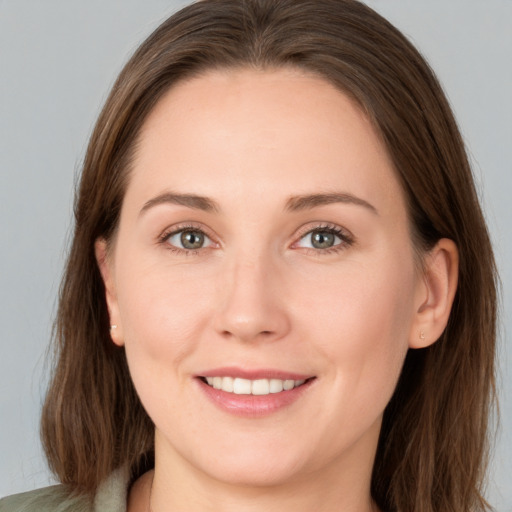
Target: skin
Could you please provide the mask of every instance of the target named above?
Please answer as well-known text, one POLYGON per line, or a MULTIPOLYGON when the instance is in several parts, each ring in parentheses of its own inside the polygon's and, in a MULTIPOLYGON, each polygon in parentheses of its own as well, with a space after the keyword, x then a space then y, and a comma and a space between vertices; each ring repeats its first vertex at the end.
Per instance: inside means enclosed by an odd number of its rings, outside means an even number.
POLYGON ((115 344, 125 346, 133 381, 146 410, 156 425, 156 468, 131 488, 129 510, 147 510, 150 499, 152 511, 371 511, 370 478, 383 412, 394 390, 407 350, 426 346, 436 341, 445 327, 456 287, 457 251, 451 240, 441 240, 425 258, 422 271, 415 258, 403 193, 385 149, 369 121, 352 101, 323 79, 295 70, 213 71, 175 86, 160 100, 144 124, 113 247, 107 252, 105 241, 97 240, 96 254, 105 284, 115 344), (314 381, 296 402, 268 416, 246 418, 227 413, 206 399, 195 377, 207 370, 227 366, 246 368, 274 368, 315 376, 314 381), (215 202, 217 209, 208 211, 168 202, 150 202, 167 192, 205 196, 215 202), (291 196, 345 193, 356 200, 286 209, 291 196), (206 244, 196 251, 179 249, 180 235, 165 239, 162 235, 185 228, 204 231, 206 244), (311 231, 325 233, 326 226, 342 230, 329 250, 312 247, 311 231))

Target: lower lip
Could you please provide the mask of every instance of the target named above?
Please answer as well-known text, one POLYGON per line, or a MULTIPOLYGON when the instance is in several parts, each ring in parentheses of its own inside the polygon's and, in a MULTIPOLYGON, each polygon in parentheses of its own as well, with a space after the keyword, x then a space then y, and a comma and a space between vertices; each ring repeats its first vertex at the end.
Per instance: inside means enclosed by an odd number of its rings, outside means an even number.
POLYGON ((289 406, 298 400, 310 387, 315 379, 310 379, 300 386, 287 391, 265 395, 242 395, 226 392, 212 387, 202 380, 198 378, 199 387, 212 402, 222 410, 238 416, 249 417, 260 417, 269 415, 289 406))

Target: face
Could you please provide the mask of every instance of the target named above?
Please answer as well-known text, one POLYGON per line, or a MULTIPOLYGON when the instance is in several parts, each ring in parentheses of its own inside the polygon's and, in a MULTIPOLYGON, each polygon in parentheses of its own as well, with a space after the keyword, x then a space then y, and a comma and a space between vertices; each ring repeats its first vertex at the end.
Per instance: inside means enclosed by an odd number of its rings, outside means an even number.
POLYGON ((368 120, 352 101, 323 79, 293 70, 261 71, 241 70, 209 73, 175 86, 157 105, 144 124, 123 206, 116 240, 103 271, 115 342, 125 345, 131 374, 141 400, 156 427, 157 457, 224 481, 263 484, 289 481, 350 467, 355 476, 371 471, 382 415, 394 389, 413 333, 422 280, 416 270, 402 191, 384 148, 368 120))

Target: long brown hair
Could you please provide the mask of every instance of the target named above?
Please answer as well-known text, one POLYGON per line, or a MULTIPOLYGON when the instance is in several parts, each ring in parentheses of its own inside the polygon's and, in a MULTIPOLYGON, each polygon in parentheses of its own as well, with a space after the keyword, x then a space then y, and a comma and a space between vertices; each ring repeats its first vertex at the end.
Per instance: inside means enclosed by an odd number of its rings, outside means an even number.
POLYGON ((42 438, 49 464, 59 479, 79 492, 93 493, 102 479, 119 466, 129 466, 133 479, 152 466, 154 428, 137 397, 128 370, 124 350, 112 344, 103 286, 94 255, 94 241, 100 237, 110 240, 115 232, 130 172, 130 162, 141 126, 160 97, 178 81, 213 68, 256 67, 260 69, 295 67, 317 74, 332 83, 358 103, 376 127, 386 147, 405 192, 414 244, 421 254, 443 237, 452 239, 458 247, 460 260, 458 289, 447 328, 438 342, 425 349, 409 351, 394 395, 385 412, 372 478, 372 496, 383 511, 421 512, 487 510, 481 491, 486 461, 488 418, 494 398, 494 369, 496 326, 496 273, 491 246, 464 147, 452 113, 435 76, 417 51, 397 29, 368 7, 356 0, 205 0, 186 7, 163 23, 138 49, 119 76, 100 115, 88 147, 76 199, 74 236, 62 285, 55 334, 55 368, 42 413, 42 438))

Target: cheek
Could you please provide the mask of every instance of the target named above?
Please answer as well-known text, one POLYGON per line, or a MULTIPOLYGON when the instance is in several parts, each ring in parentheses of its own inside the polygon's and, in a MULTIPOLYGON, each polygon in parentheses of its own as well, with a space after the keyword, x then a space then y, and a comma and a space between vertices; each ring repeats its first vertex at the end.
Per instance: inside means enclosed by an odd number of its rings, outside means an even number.
MULTIPOLYGON (((179 278, 180 272, 163 272, 151 267, 142 268, 127 264, 126 268, 130 270, 123 277, 123 286, 119 294, 119 305, 122 322, 126 354, 132 380, 142 403, 155 424, 162 425, 169 421, 168 412, 176 409, 176 404, 180 403, 180 397, 187 396, 190 376, 186 371, 189 358, 196 352, 202 336, 209 300, 201 280, 179 278)), ((187 415, 186 407, 181 414, 187 415)))
POLYGON ((413 265, 408 262, 396 262, 382 258, 379 265, 351 265, 350 270, 324 277, 318 275, 305 282, 304 295, 310 297, 303 311, 304 325, 308 337, 316 340, 316 347, 324 357, 332 361, 333 378, 347 394, 372 393, 387 402, 396 384, 408 347, 409 331, 413 317, 414 273, 413 265))
POLYGON ((165 367, 173 366, 180 367, 180 362, 193 352, 200 341, 208 316, 211 300, 209 287, 203 276, 181 271, 180 268, 170 269, 160 265, 148 265, 132 264, 128 261, 120 270, 118 282, 123 284, 119 289, 119 307, 123 329, 124 341, 133 372, 143 371, 155 378, 155 372, 161 371, 165 374, 165 367))

